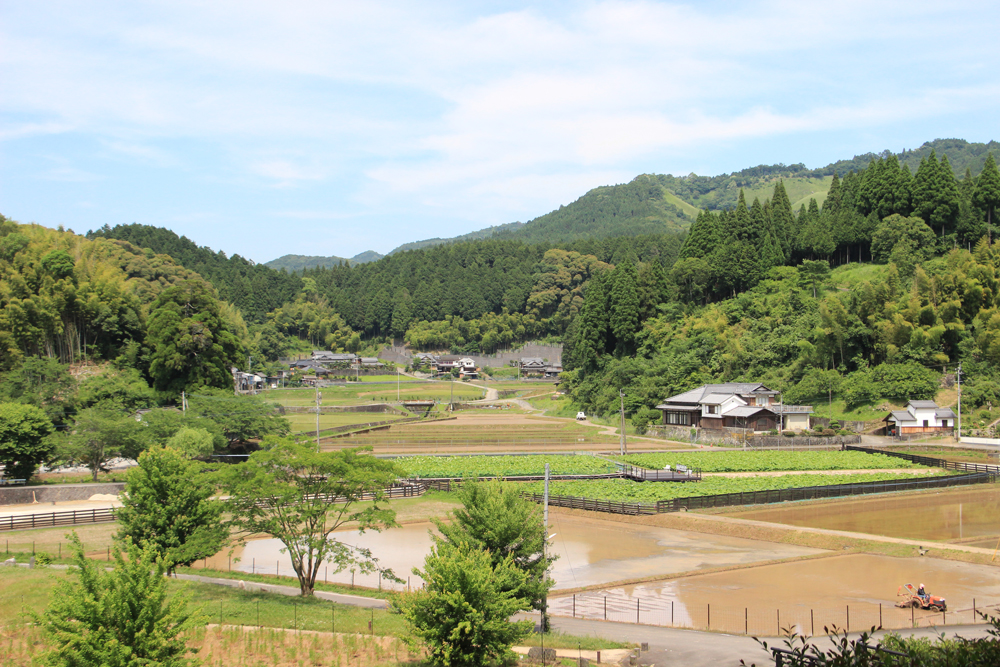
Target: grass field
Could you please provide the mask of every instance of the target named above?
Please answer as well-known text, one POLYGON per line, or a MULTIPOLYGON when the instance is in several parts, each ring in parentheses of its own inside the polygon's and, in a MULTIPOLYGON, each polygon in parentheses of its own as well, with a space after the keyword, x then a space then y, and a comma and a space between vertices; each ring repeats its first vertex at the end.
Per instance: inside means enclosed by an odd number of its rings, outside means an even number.
POLYGON ((466 456, 444 457, 426 456, 406 457, 395 460, 397 464, 407 472, 409 477, 496 477, 518 475, 537 475, 544 474, 545 464, 549 463, 551 474, 603 474, 615 472, 617 466, 606 459, 587 455, 525 455, 523 456, 466 456))

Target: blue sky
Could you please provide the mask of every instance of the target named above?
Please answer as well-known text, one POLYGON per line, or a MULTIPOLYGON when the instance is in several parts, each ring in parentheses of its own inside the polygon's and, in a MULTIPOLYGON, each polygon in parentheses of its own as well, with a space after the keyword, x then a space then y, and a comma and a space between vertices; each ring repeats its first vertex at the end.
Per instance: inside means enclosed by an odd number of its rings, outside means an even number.
POLYGON ((803 162, 810 168, 872 150, 914 148, 932 138, 999 139, 1000 77, 1000 8, 988 2, 552 2, 548 3, 430 2, 184 2, 24 2, 0 0, 0 212, 18 221, 85 230, 132 222, 168 227, 198 243, 263 262, 287 253, 350 256, 370 248, 383 253, 406 241, 455 235, 545 213, 599 185, 624 182, 641 173, 720 174, 763 163, 803 162))

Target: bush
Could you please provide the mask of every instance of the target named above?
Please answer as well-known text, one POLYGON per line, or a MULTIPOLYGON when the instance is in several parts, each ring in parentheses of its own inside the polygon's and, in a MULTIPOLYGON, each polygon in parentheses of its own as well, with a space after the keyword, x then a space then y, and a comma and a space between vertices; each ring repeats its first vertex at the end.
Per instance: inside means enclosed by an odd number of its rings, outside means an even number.
POLYGON ((771 429, 766 433, 771 436, 775 436, 779 434, 778 433, 777 429, 771 429))
POLYGON ((44 552, 38 552, 34 554, 35 562, 36 566, 40 567, 44 567, 52 563, 54 559, 52 556, 44 552))
POLYGON ((837 435, 837 432, 835 430, 827 428, 828 429, 822 429, 822 430, 819 435, 823 436, 824 437, 828 437, 837 435))
POLYGON ((853 435, 853 432, 847 429, 841 429, 837 431, 837 435, 844 436, 853 435))
POLYGON ((840 422, 836 420, 832 420, 829 424, 829 428, 832 429, 837 430, 841 428, 840 422))
POLYGON ((782 432, 783 437, 793 437, 795 436, 795 432, 793 431, 787 430, 782 432))

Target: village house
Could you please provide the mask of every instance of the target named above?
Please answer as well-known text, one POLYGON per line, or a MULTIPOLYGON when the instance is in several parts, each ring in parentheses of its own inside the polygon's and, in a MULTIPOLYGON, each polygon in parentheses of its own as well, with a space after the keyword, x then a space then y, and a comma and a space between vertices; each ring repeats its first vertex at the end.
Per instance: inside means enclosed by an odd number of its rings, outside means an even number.
POLYGON ((657 408, 663 412, 663 424, 721 430, 725 428, 742 429, 757 432, 772 430, 803 430, 809 428, 809 415, 812 411, 812 406, 784 405, 778 401, 779 392, 768 388, 761 383, 725 383, 705 385, 665 399, 657 408))
POLYGON ((956 414, 949 408, 941 408, 933 400, 910 400, 904 410, 892 411, 882 420, 886 422, 886 435, 901 435, 917 433, 953 433, 955 426, 956 414))

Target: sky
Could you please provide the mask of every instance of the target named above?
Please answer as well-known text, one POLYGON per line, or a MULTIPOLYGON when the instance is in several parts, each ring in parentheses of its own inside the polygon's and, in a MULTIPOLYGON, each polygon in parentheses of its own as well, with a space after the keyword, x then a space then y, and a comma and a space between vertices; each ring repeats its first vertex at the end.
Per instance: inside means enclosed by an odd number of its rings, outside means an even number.
POLYGON ((936 138, 1000 139, 1000 30, 1000 4, 988 2, 878 2, 507 2, 261 1, 67 2, 0 0, 0 213, 20 222, 85 231, 132 222, 170 228, 199 244, 264 263, 285 254, 351 256, 370 249, 384 253, 407 241, 458 235, 493 225, 531 220, 602 185, 626 182, 643 173, 716 175, 760 164, 804 162, 810 168, 871 151, 911 149, 936 138))

